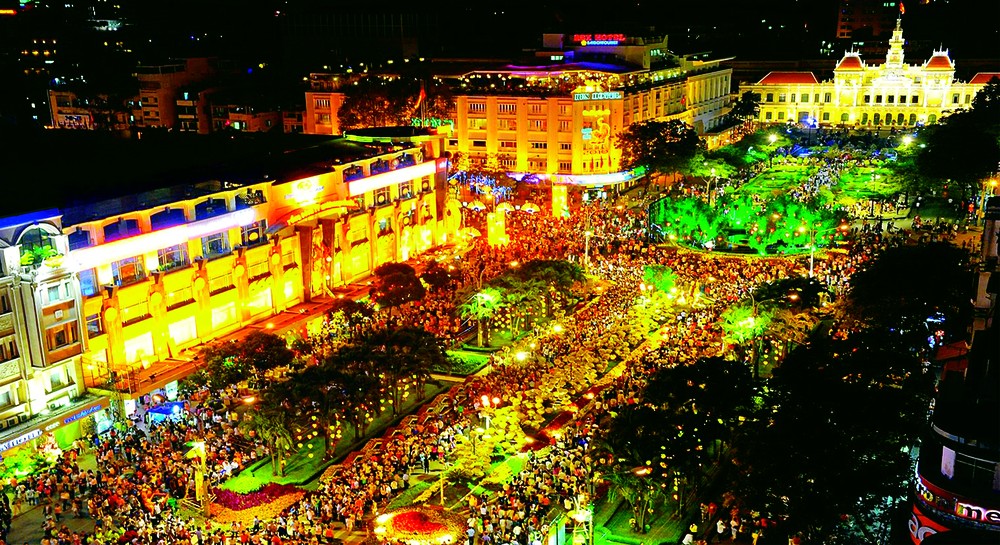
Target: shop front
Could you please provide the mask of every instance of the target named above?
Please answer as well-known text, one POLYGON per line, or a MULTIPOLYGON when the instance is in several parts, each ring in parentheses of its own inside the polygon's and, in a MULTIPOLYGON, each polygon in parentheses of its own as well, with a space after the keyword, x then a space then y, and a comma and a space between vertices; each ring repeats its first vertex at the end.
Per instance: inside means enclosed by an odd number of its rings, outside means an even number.
POLYGON ((16 430, 0 443, 0 460, 12 454, 15 450, 27 446, 39 448, 62 449, 70 447, 75 440, 83 437, 85 433, 93 431, 101 433, 111 427, 111 420, 108 409, 109 403, 107 398, 102 397, 76 406, 55 416, 25 423, 24 427, 16 430), (94 429, 89 429, 82 424, 92 417, 94 422, 94 429))

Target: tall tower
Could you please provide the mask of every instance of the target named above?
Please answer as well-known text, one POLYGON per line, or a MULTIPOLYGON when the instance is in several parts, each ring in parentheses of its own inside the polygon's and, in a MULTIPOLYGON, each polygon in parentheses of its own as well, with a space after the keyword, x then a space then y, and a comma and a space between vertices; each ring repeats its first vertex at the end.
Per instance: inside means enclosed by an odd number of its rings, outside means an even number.
POLYGON ((889 49, 886 56, 885 70, 889 73, 898 73, 904 70, 904 54, 903 47, 905 42, 902 36, 901 17, 896 19, 896 25, 889 43, 889 49))

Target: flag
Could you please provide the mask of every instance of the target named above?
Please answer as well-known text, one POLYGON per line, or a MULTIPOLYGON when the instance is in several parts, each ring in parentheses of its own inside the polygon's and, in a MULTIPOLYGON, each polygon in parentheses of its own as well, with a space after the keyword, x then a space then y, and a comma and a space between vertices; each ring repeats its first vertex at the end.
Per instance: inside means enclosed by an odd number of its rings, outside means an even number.
POLYGON ((904 15, 905 14, 905 10, 903 2, 900 2, 899 5, 899 11, 900 15, 904 15))
POLYGON ((425 89, 423 82, 421 82, 420 91, 418 97, 418 99, 416 103, 415 108, 419 108, 420 106, 427 97, 425 89))

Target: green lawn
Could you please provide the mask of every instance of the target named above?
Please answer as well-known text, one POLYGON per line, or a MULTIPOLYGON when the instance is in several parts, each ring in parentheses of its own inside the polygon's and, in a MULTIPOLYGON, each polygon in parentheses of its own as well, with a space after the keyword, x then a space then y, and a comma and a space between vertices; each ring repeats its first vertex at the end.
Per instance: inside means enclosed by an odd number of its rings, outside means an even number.
POLYGON ((484 353, 474 352, 466 350, 448 350, 447 355, 453 358, 453 365, 451 369, 442 369, 436 368, 432 371, 439 373, 443 373, 460 376, 465 376, 476 373, 486 365, 489 361, 489 353, 484 353))

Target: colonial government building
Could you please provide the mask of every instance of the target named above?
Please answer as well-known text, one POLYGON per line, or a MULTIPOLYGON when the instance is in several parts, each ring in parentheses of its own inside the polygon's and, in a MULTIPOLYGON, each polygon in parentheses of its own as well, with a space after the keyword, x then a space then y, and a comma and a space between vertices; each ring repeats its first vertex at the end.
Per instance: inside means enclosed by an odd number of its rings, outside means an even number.
POLYGON ((901 19, 897 19, 885 61, 878 64, 868 64, 855 52, 847 52, 834 69, 832 79, 820 81, 813 72, 773 71, 756 83, 740 86, 740 92, 752 91, 760 104, 759 120, 765 123, 798 123, 810 126, 888 127, 908 127, 933 123, 950 112, 969 107, 975 94, 1000 73, 977 73, 968 82, 956 81, 954 63, 946 50, 935 51, 931 58, 920 64, 904 64, 904 43, 901 19))

